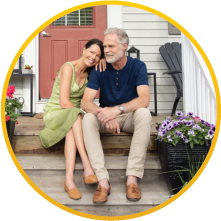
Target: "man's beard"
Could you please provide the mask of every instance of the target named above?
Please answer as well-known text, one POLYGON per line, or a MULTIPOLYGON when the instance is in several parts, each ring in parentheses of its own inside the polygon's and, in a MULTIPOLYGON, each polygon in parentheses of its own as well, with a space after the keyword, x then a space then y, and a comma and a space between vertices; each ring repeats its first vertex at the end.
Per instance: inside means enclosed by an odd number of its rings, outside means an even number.
POLYGON ((105 53, 105 56, 107 62, 110 63, 114 63, 121 59, 123 55, 123 50, 119 50, 117 54, 111 53, 105 53), (113 57, 112 58, 108 58, 106 55, 113 55, 113 57))

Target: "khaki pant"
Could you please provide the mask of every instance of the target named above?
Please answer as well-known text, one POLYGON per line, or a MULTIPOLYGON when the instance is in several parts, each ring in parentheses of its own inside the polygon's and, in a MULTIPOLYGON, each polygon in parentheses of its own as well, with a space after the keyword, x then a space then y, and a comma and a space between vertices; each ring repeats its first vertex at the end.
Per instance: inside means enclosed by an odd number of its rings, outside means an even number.
MULTIPOLYGON (((144 163, 145 163, 147 147, 149 142, 150 136, 151 122, 152 118, 150 113, 147 108, 140 108, 136 110, 136 111, 120 115, 117 118, 121 131, 133 133, 133 136, 130 148, 127 167, 126 172, 126 176, 131 175, 141 178, 143 177, 144 169, 144 163)), ((93 169, 99 181, 105 178, 109 179, 109 175, 105 166, 104 155, 102 146, 100 138, 100 133, 109 133, 106 128, 101 123, 95 115, 90 113, 86 113, 83 119, 83 128, 84 140, 89 159, 93 169)))

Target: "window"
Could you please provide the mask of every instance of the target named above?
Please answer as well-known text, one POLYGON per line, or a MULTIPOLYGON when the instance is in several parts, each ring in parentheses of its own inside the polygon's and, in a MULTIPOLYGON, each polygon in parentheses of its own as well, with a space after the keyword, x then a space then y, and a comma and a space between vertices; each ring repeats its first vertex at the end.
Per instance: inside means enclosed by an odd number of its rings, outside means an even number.
POLYGON ((87 8, 81 9, 77 11, 74 11, 58 19, 51 24, 54 26, 92 26, 93 24, 93 7, 89 7, 87 8))

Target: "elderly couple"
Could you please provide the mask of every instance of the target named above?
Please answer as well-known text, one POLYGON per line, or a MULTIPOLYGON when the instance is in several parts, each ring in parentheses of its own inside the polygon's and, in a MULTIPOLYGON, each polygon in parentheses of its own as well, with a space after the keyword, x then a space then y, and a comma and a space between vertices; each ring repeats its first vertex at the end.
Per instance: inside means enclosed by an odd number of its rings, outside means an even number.
POLYGON ((126 171, 127 180, 126 182, 127 196, 128 200, 136 201, 141 198, 141 193, 136 180, 143 177, 146 152, 150 137, 151 117, 148 107, 150 102, 150 95, 147 77, 147 72, 146 65, 139 60, 128 57, 125 54, 129 43, 129 39, 125 30, 116 28, 109 28, 104 33, 104 43, 97 39, 93 39, 87 42, 83 50, 83 54, 78 60, 67 62, 57 71, 57 77, 55 81, 50 99, 44 108, 44 117, 45 127, 40 133, 40 137, 42 145, 47 148, 55 144, 65 137, 65 146, 64 150, 65 158, 66 172, 64 188, 72 199, 81 199, 81 194, 74 183, 74 171, 76 155, 76 149, 79 152, 82 162, 84 170, 83 177, 86 184, 98 183, 98 187, 95 192, 93 199, 93 203, 105 203, 111 191, 111 187, 109 181, 109 175, 105 165, 104 155, 100 138, 100 133, 107 133, 133 132, 133 136, 130 149, 126 171), (93 103, 95 97, 100 87, 100 107, 93 103), (84 115, 79 106, 86 112, 84 115))

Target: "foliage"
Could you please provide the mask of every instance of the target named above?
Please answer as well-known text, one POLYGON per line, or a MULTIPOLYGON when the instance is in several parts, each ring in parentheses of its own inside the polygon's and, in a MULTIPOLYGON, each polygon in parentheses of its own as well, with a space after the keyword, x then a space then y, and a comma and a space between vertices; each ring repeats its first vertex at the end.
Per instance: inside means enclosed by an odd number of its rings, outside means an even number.
POLYGON ((188 154, 188 165, 187 167, 179 166, 173 166, 177 169, 169 172, 177 172, 181 181, 182 185, 182 188, 186 186, 190 180, 194 177, 202 165, 206 157, 206 156, 195 157, 190 158, 188 154), (186 180, 183 179, 182 172, 188 172, 188 179, 186 180))
POLYGON ((25 69, 30 69, 34 66, 25 65, 25 69))
POLYGON ((186 117, 181 111, 177 111, 175 116, 171 117, 169 116, 163 120, 159 125, 158 123, 156 129, 158 130, 158 134, 156 140, 164 141, 167 143, 173 144, 175 147, 178 142, 187 144, 189 143, 191 148, 193 148, 194 144, 202 145, 207 144, 208 140, 212 140, 215 132, 215 125, 209 123, 201 119, 197 116, 196 115, 195 117, 193 112, 189 112, 186 117))
POLYGON ((192 179, 198 171, 203 163, 205 159, 205 156, 200 156, 202 157, 194 158, 188 158, 188 164, 189 164, 187 168, 180 166, 175 166, 175 168, 180 168, 180 170, 175 170, 172 172, 178 172, 179 176, 183 185, 184 185, 192 179), (189 178, 188 176, 188 181, 184 181, 180 173, 179 172, 188 172, 189 178))
POLYGON ((9 86, 7 90, 7 94, 5 104, 5 120, 8 121, 8 120, 15 121, 17 125, 17 118, 21 116, 21 115, 18 110, 22 108, 22 104, 19 102, 17 98, 13 98, 13 95, 15 91, 15 86, 9 86))

